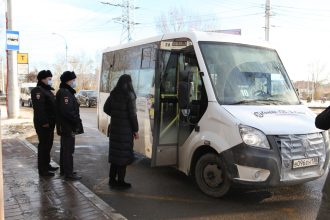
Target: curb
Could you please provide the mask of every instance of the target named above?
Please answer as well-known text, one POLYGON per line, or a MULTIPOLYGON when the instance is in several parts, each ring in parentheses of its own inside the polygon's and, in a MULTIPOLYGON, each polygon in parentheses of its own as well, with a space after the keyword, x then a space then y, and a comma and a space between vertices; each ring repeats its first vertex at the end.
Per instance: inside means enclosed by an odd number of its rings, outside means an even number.
MULTIPOLYGON (((68 181, 68 184, 75 188, 81 193, 92 203, 99 209, 107 216, 112 220, 128 220, 124 216, 119 213, 113 208, 106 203, 94 193, 91 191, 79 181, 68 181)), ((25 139, 23 138, 18 138, 21 142, 34 152, 37 153, 37 148, 25 139)), ((51 162, 55 164, 58 166, 58 164, 53 161, 51 162)))

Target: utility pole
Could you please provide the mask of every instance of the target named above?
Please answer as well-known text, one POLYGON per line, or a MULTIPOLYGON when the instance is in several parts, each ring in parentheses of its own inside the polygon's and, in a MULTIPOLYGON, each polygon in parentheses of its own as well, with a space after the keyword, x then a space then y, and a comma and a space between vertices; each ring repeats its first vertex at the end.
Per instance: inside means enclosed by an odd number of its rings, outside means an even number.
MULTIPOLYGON (((8 118, 17 118, 19 115, 19 96, 18 85, 17 64, 17 52, 12 50, 6 50, 7 58, 7 94, 6 98, 7 108, 7 114, 8 118)), ((8 30, 12 30, 12 9, 11 0, 7 0, 6 24, 6 29, 8 30)))
POLYGON ((68 55, 67 56, 68 52, 68 48, 66 38, 62 35, 54 32, 51 34, 56 35, 60 37, 64 40, 65 44, 65 58, 66 66, 66 70, 68 70, 68 57, 67 59, 68 55))
POLYGON ((265 11, 265 40, 268 41, 269 41, 269 37, 270 25, 270 0, 266 0, 265 11))
POLYGON ((117 4, 106 2, 102 2, 100 3, 123 8, 122 9, 122 13, 121 17, 114 18, 113 20, 118 21, 116 22, 122 25, 122 30, 120 43, 123 43, 126 39, 128 43, 132 41, 132 32, 134 28, 135 25, 140 24, 134 22, 134 13, 135 9, 139 9, 139 7, 135 7, 134 4, 135 6, 134 0, 122 0, 122 2, 121 4, 117 4))
POLYGON ((4 61, 0 55, 0 59, 1 65, 0 64, 1 72, 1 89, 2 93, 5 93, 5 89, 4 76, 4 61))

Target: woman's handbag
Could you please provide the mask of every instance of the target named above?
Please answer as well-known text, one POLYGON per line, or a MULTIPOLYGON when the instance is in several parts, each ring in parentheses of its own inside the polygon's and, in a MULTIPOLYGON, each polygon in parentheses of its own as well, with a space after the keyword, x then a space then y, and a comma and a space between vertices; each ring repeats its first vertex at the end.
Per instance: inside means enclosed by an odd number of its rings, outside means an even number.
POLYGON ((330 106, 328 107, 323 111, 319 114, 317 116, 315 119, 315 126, 320 129, 324 130, 328 130, 330 127, 330 106))

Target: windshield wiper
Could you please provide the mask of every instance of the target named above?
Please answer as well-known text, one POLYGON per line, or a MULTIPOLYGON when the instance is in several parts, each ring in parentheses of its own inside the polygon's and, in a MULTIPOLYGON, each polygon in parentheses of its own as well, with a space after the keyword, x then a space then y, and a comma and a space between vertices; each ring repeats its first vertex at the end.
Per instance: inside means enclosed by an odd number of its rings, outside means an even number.
POLYGON ((270 104, 287 104, 287 102, 281 100, 275 99, 268 98, 264 99, 259 99, 254 101, 261 102, 266 102, 270 104))
POLYGON ((229 103, 227 104, 232 105, 249 104, 253 104, 251 103, 258 104, 270 105, 273 104, 286 104, 288 103, 280 100, 279 100, 267 98, 268 99, 263 99, 247 100, 242 100, 237 102, 229 103))
POLYGON ((230 103, 227 104, 232 105, 236 105, 245 104, 254 103, 257 101, 255 100, 241 100, 241 101, 230 103))

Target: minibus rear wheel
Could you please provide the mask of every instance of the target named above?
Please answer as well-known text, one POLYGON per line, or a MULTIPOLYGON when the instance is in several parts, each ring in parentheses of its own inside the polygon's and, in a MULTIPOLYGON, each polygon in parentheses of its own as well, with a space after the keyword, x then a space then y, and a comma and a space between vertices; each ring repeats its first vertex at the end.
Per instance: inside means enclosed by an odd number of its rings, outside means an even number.
POLYGON ((228 177, 226 169, 224 163, 218 155, 213 153, 207 153, 200 157, 197 162, 195 168, 195 180, 197 184, 201 191, 210 196, 218 198, 224 196, 229 190, 231 185, 231 181, 228 177))

